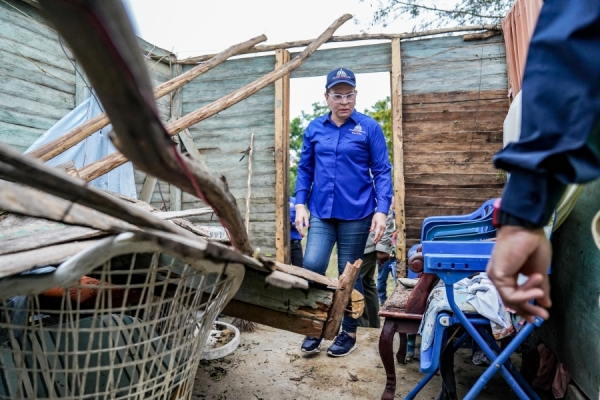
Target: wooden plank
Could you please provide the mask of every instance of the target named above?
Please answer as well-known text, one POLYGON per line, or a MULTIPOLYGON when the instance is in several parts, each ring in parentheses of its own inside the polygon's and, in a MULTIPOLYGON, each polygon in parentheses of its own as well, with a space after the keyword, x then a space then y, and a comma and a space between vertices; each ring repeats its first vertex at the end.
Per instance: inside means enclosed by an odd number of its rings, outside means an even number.
POLYGON ((415 218, 416 217, 424 217, 446 215, 456 215, 467 214, 474 211, 473 207, 468 206, 462 207, 436 207, 406 206, 406 213, 407 217, 415 218))
POLYGON ((21 273, 37 267, 52 265, 57 265, 65 261, 72 256, 87 248, 96 244, 99 240, 88 240, 84 241, 72 242, 57 245, 38 248, 32 250, 16 253, 4 255, 0 255, 0 278, 21 273))
POLYGON ((458 163, 454 162, 445 162, 439 161, 435 163, 407 163, 404 168, 405 174, 450 173, 463 174, 467 173, 471 174, 494 173, 494 172, 499 173, 500 171, 495 169, 495 167, 489 162, 476 163, 470 160, 467 162, 458 163))
MULTIPOLYGON (((276 214, 275 235, 276 261, 286 264, 290 264, 290 224, 289 220, 290 210, 289 199, 290 195, 289 190, 289 132, 290 120, 289 111, 290 103, 289 93, 290 75, 288 74, 275 82, 275 161, 275 196, 276 214)), ((276 50, 276 69, 287 63, 290 58, 290 53, 286 50, 276 50)))
MULTIPOLYGON (((405 146, 405 153, 404 158, 406 165, 419 163, 428 164, 434 164, 438 163, 447 164, 457 164, 469 162, 480 163, 487 163, 491 165, 492 159, 499 149, 493 149, 495 148, 481 150, 477 149, 472 151, 468 149, 457 151, 441 151, 436 149, 437 146, 429 146, 425 147, 421 145, 416 145, 409 148, 405 146)), ((463 142, 462 149, 466 147, 463 142)), ((492 147, 488 145, 487 147, 492 147)))
MULTIPOLYGON (((449 122, 447 123, 407 123, 403 125, 404 135, 404 139, 406 142, 431 144, 436 143, 444 144, 461 143, 463 149, 471 144, 486 144, 487 147, 490 144, 501 144, 503 139, 502 136, 502 131, 496 130, 483 131, 479 130, 473 130, 471 131, 463 130, 457 127, 456 130, 447 130, 444 128, 452 128, 453 125, 460 125, 449 122)), ((490 124, 490 129, 498 128, 497 123, 490 124)))
POLYGON ((362 263, 361 258, 353 264, 347 263, 342 275, 338 278, 338 282, 333 299, 328 311, 327 318, 321 337, 327 340, 333 339, 339 332, 344 312, 348 307, 356 280, 358 277, 362 263))
POLYGON ((472 207, 473 210, 477 209, 480 205, 488 199, 483 197, 466 199, 467 198, 459 197, 441 198, 433 196, 407 196, 405 200, 407 208, 408 207, 472 207))
POLYGON ((488 173, 474 174, 466 173, 462 174, 456 173, 413 173, 405 174, 405 183, 415 183, 431 185, 459 185, 465 187, 488 187, 490 184, 503 183, 503 180, 500 180, 498 173, 488 173))
POLYGON ((409 105, 422 104, 430 104, 456 102, 465 102, 472 101, 499 100, 504 99, 508 101, 507 92, 504 88, 497 90, 468 91, 464 90, 456 91, 450 91, 435 93, 425 93, 403 94, 403 106, 406 107, 409 105))
POLYGON ((204 158, 198 149, 190 132, 189 129, 185 129, 178 134, 180 139, 181 143, 191 157, 202 165, 207 171, 211 171, 206 162, 204 158))
POLYGON ((155 187, 157 183, 157 178, 150 175, 146 175, 143 186, 139 192, 138 198, 142 201, 149 203, 151 202, 155 187))
POLYGON ((392 130, 393 152, 394 178, 394 207, 396 214, 395 220, 396 226, 396 248, 397 272, 399 277, 406 277, 406 249, 405 198, 404 153, 403 120, 402 103, 403 99, 402 88, 403 83, 402 76, 401 44, 399 39, 393 39, 391 44, 392 62, 391 84, 392 114, 392 130))
POLYGON ((492 111, 476 110, 474 106, 473 109, 462 111, 453 111, 445 110, 429 112, 404 112, 404 123, 444 122, 448 121, 452 122, 457 121, 464 123, 470 123, 473 125, 474 122, 482 120, 487 121, 496 121, 501 124, 506 117, 507 108, 492 111))
POLYGON ((410 198, 425 197, 432 197, 441 199, 441 200, 450 198, 477 199, 483 199, 482 202, 488 199, 498 197, 502 189, 498 184, 498 187, 480 188, 469 188, 457 187, 439 186, 417 187, 413 185, 407 185, 407 194, 406 199, 410 198))
POLYGON ((264 307, 246 303, 233 299, 224 308, 223 313, 232 317, 248 320, 275 328, 297 333, 305 336, 318 337, 321 335, 325 322, 307 318, 291 315, 285 312, 268 309, 264 307))
POLYGON ((83 240, 107 235, 108 233, 85 227, 69 226, 66 225, 55 229, 37 232, 33 234, 25 236, 2 240, 0 242, 0 255, 15 253, 57 244, 65 243, 78 240, 83 240))
POLYGON ((495 99, 469 100, 465 101, 454 101, 431 103, 416 103, 403 106, 403 111, 405 114, 426 113, 442 113, 468 111, 473 112, 477 111, 494 112, 507 112, 508 100, 505 98, 495 99))

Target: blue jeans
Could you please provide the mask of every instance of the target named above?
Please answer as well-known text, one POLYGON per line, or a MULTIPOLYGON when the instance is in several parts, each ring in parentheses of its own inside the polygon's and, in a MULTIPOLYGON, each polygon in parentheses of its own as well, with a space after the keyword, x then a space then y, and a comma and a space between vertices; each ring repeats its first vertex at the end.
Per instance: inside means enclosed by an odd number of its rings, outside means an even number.
MULTIPOLYGON (((334 244, 337 242, 338 262, 338 274, 342 274, 347 262, 353 263, 358 259, 362 258, 368 237, 372 219, 372 214, 365 218, 358 220, 320 219, 311 215, 310 219, 303 266, 307 269, 325 276, 334 244)), ((358 321, 345 315, 342 321, 342 330, 351 333, 357 332, 358 321)), ((362 294, 363 290, 362 280, 358 278, 354 287, 362 294)))
POLYGON ((389 260, 379 267, 378 275, 377 280, 377 287, 379 299, 382 305, 387 299, 387 282, 389 274, 391 273, 395 283, 396 281, 396 259, 393 255, 389 260))

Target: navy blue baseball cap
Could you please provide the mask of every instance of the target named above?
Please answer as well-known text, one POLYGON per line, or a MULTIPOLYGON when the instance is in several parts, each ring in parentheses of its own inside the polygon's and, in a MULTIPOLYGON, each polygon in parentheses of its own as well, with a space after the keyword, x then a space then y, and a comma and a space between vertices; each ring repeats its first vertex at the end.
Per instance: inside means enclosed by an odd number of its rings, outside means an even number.
POLYGON ((327 76, 326 90, 340 83, 345 83, 350 85, 354 87, 356 86, 356 79, 354 74, 351 70, 344 68, 339 68, 330 72, 327 76))

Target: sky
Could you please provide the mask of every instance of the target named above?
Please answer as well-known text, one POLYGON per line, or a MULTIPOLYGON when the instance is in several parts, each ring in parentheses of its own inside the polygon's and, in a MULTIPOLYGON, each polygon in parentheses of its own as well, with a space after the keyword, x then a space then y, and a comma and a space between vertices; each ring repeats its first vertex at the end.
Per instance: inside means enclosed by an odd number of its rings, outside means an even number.
MULTIPOLYGON (((414 23, 397 19, 386 27, 369 25, 377 0, 284 0, 123 0, 133 20, 134 28, 139 36, 152 44, 175 53, 180 59, 198 55, 216 53, 230 46, 260 35, 265 34, 269 40, 260 44, 273 44, 290 41, 316 38, 335 20, 347 12, 355 17, 336 30, 335 35, 346 35, 364 33, 399 33, 411 31, 414 23)), ((328 71, 323 71, 323 77, 291 79, 290 88, 290 118, 298 117, 302 110, 310 112, 312 103, 323 101, 325 77, 328 71)), ((362 111, 390 94, 390 81, 388 73, 357 74, 357 110, 362 111)), ((333 43, 324 45, 320 48, 341 46, 349 44, 333 43)))

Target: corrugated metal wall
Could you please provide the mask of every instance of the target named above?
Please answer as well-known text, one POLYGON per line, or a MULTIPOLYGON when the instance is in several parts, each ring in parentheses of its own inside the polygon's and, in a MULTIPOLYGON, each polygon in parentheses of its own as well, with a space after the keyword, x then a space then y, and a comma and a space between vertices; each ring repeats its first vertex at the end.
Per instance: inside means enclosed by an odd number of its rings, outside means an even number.
MULTIPOLYGON (((7 0, 0 3, 0 141, 23 151, 56 122, 75 107, 75 74, 73 65, 61 48, 56 32, 48 27, 38 16, 38 10, 16 0, 7 0)), ((71 53, 65 48, 71 59, 71 53)))
POLYGON ((506 64, 504 45, 500 36, 483 41, 464 42, 461 36, 436 38, 402 42, 401 47, 403 82, 403 121, 406 229, 407 248, 419 241, 422 220, 427 216, 460 214, 471 212, 489 198, 498 197, 505 179, 491 164, 492 157, 502 146, 502 125, 508 109, 506 64))

